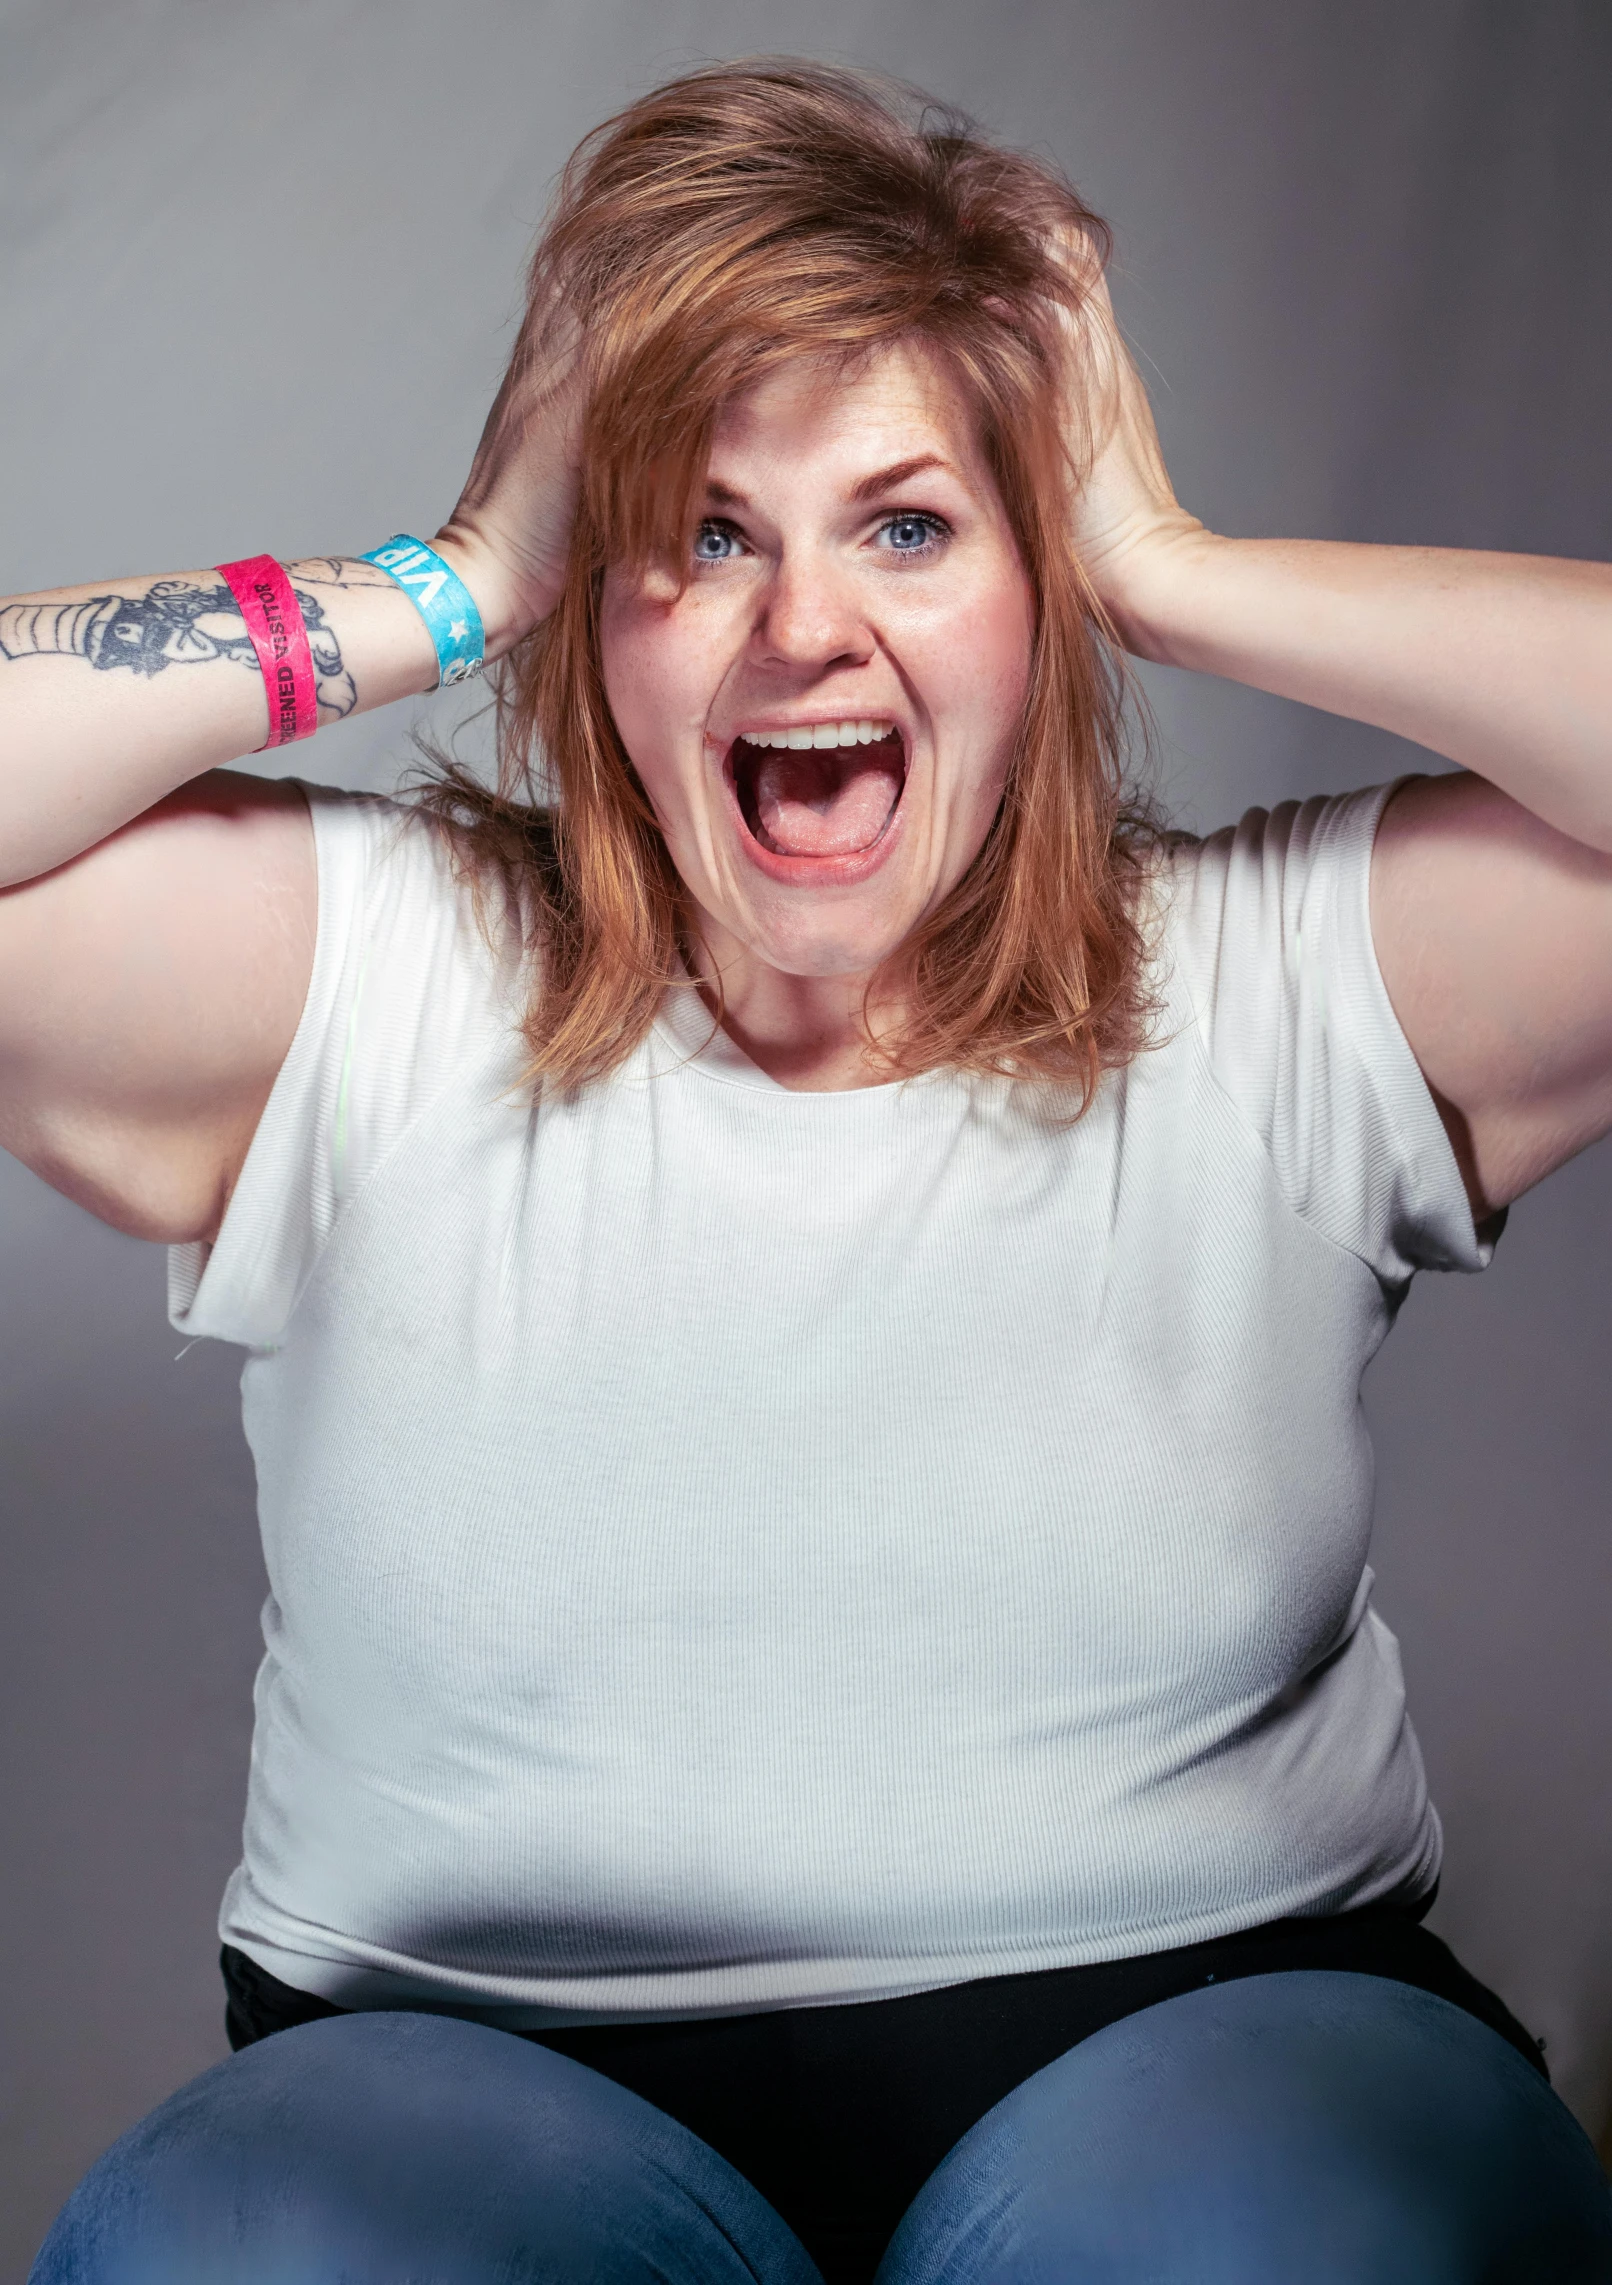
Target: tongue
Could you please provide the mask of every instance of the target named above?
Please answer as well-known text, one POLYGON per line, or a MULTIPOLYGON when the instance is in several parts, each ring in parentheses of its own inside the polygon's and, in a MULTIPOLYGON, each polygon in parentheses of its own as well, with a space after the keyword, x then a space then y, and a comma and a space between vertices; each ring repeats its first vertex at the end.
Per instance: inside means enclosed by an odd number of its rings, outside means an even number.
POLYGON ((902 790, 899 748, 892 739, 884 748, 853 747, 815 751, 767 750, 754 778, 756 811, 767 845, 785 855, 818 856, 849 854, 865 849, 880 835, 902 790))

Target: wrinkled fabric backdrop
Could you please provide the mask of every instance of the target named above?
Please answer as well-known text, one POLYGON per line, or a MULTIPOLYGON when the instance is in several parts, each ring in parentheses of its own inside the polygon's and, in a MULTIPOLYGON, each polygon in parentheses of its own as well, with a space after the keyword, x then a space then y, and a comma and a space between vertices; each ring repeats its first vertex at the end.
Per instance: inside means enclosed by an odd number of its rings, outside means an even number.
MULTIPOLYGON (((0 0, 0 592, 244 556, 360 550, 399 528, 431 530, 452 501, 508 344, 521 269, 555 171, 583 129, 663 75, 707 57, 790 49, 881 65, 966 106, 1001 136, 1050 152, 1117 227, 1116 301, 1148 375, 1181 497, 1221 530, 1611 554, 1612 14, 1587 0, 795 0, 230 0, 0 0)), ((0 2018, 0 2275, 19 2280, 60 2197, 101 2146, 224 2048, 212 1919, 237 1847, 261 1581, 233 1352, 168 1332, 160 1251, 112 1234, 0 1159, 0 1689, 4 1702, 0 2018)), ((1612 2109, 1612 1623, 1611 1156, 1592 1152, 1521 1204, 1487 1277, 1422 1281, 1367 1385, 1381 1461, 1376 1564, 1449 1842, 1436 1926, 1547 2042, 1558 2085, 1597 2135, 1612 2109)), ((1369 783, 1419 764, 1395 741, 1279 701, 1164 671, 1149 675, 1161 793, 1183 822, 1213 827, 1252 803, 1369 783)), ((386 786, 410 757, 403 708, 342 725, 296 762, 330 782, 386 786)))

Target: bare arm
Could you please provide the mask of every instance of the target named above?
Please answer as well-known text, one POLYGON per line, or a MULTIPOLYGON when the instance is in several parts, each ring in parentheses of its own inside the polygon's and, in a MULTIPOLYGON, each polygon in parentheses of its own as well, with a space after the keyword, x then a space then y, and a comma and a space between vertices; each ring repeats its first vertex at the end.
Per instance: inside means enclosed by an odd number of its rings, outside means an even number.
MULTIPOLYGON (((260 748, 268 733, 268 705, 256 657, 235 599, 214 570, 158 577, 137 577, 0 602, 0 886, 29 881, 78 854, 199 774, 260 748)), ((309 629, 322 724, 431 686, 436 676, 432 646, 417 613, 388 575, 363 562, 317 559, 288 567, 309 629)))
MULTIPOLYGON (((0 605, 0 1144, 93 1212, 136 1235, 173 1239, 211 1235, 298 1018, 311 966, 317 900, 310 821, 293 788, 209 767, 262 744, 269 721, 262 677, 234 597, 213 572, 120 581, 0 605)), ((431 684, 436 662, 419 616, 387 575, 363 563, 321 560, 292 567, 315 663, 322 722, 431 684)))
MULTIPOLYGON (((263 684, 239 608, 215 571, 119 580, 0 602, 0 1145, 116 1227, 168 1241, 212 1236, 297 1023, 311 970, 317 901, 311 825, 296 789, 220 767, 262 745, 269 720, 263 684)), ((499 396, 463 498, 437 543, 475 594, 495 658, 547 613, 564 563, 573 486, 569 373, 534 383, 528 363, 499 396)), ((289 566, 314 653, 321 724, 434 685, 433 646, 413 605, 387 574, 357 560, 322 557, 289 566)))
POLYGON ((1485 777, 1544 820, 1588 847, 1612 853, 1612 566, 1530 556, 1295 540, 1225 539, 1201 532, 1181 539, 1135 581, 1127 596, 1125 626, 1129 646, 1153 660, 1225 676, 1387 729, 1485 777))
POLYGON ((133 1235, 172 1242, 215 1235, 234 1179, 295 1029, 311 972, 317 905, 311 823, 294 787, 218 770, 194 780, 82 854, 30 883, 0 891, 0 1144, 88 1210, 133 1235))
POLYGON ((1505 1204, 1612 1126, 1612 567, 1544 558, 1309 541, 1229 539, 1209 533, 1174 501, 1142 387, 1113 337, 1109 439, 1081 499, 1079 542, 1099 592, 1127 646, 1145 658, 1217 674, 1392 730, 1473 772, 1408 785, 1389 807, 1374 852, 1372 894, 1375 946, 1392 1003, 1444 1116, 1479 1216, 1505 1204))

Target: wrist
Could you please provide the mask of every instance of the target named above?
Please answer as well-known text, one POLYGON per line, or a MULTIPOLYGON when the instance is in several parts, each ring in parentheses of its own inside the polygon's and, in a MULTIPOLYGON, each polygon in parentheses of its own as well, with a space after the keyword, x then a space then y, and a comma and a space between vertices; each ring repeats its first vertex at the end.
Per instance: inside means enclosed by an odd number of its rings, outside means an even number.
POLYGON ((1115 549, 1103 564, 1093 567, 1093 584, 1127 652, 1155 664, 1188 665, 1194 632, 1204 600, 1231 544, 1184 512, 1125 547, 1115 549))
POLYGON ((484 629, 486 662, 492 664, 516 646, 551 611, 558 596, 532 593, 528 585, 513 578, 491 550, 450 520, 430 541, 464 583, 476 603, 484 629))

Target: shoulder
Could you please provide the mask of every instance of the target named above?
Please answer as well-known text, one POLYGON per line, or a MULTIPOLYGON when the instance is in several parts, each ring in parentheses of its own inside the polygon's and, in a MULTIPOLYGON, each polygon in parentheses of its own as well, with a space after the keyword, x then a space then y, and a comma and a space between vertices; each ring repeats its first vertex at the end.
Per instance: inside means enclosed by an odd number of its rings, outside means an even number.
POLYGON ((485 984, 512 985, 522 964, 526 933, 520 877, 485 860, 480 850, 424 802, 303 784, 312 822, 319 877, 320 960, 325 967, 384 951, 389 967, 420 978, 460 967, 476 972, 485 984))
POLYGON ((519 1027, 523 1006, 519 933, 496 894, 488 898, 434 818, 410 802, 305 785, 317 860, 318 919, 311 974, 298 1023, 244 1149, 213 1244, 180 1247, 170 1270, 170 1318, 182 1329, 257 1346, 274 1344, 337 1221, 417 1121, 446 1099, 478 1103, 519 1080, 526 1055, 519 1027))
POLYGON ((1370 957, 1369 899, 1372 852, 1381 817, 1396 788, 1386 783, 1339 795, 1317 796, 1249 809, 1237 822, 1202 837, 1180 833, 1164 837, 1152 870, 1150 889, 1158 913, 1157 957, 1200 1014, 1206 1015, 1224 994, 1277 983, 1284 970, 1322 955, 1354 964, 1370 957))
POLYGON ((1396 787, 1383 785, 1250 811, 1234 826, 1162 852, 1159 865, 1161 992, 1179 1032, 1264 1148, 1290 1205, 1322 1234, 1364 1260, 1387 1284, 1398 1285, 1418 1267, 1477 1267, 1486 1256, 1475 1235, 1464 1189, 1438 1109, 1398 1021, 1378 965, 1372 927, 1372 859, 1379 824, 1396 787))

